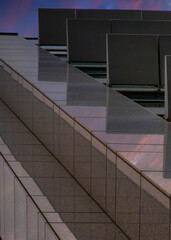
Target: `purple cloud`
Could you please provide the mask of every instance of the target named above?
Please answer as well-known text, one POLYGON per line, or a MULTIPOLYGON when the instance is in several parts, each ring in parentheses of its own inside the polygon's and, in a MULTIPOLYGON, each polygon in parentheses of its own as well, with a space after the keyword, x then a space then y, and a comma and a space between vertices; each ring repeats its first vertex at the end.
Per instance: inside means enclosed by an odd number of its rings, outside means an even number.
POLYGON ((158 10, 162 9, 163 3, 163 1, 161 0, 158 1, 154 0, 129 0, 131 1, 123 0, 122 1, 116 0, 118 8, 123 9, 133 9, 150 10, 158 10))
POLYGON ((30 8, 32 1, 33 0, 23 0, 25 1, 20 0, 16 0, 14 1, 7 1, 8 7, 5 7, 3 14, 1 16, 0 26, 0 30, 3 29, 7 31, 12 31, 13 29, 17 29, 17 26, 19 26, 23 24, 23 20, 30 16, 30 8))

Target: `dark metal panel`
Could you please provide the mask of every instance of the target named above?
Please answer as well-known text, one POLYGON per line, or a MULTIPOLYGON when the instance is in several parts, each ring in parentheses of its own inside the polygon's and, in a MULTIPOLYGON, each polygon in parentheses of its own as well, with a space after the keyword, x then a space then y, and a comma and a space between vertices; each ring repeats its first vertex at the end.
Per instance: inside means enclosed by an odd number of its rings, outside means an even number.
POLYGON ((170 105, 171 101, 171 56, 166 56, 165 59, 165 118, 169 121, 171 121, 171 103, 170 105))
POLYGON ((159 85, 159 80, 158 57, 158 41, 157 36, 147 35, 122 35, 108 34, 107 50, 108 54, 107 60, 108 74, 108 85, 114 84, 120 84, 145 85, 143 84, 151 85, 159 85))
POLYGON ((160 67, 161 77, 160 75, 161 83, 162 88, 164 85, 164 56, 167 55, 171 55, 171 36, 160 36, 159 39, 159 46, 160 62, 160 67))
POLYGON ((112 33, 121 33, 146 34, 171 34, 171 21, 148 21, 130 20, 112 20, 112 33))
POLYGON ((39 25, 39 45, 65 45, 66 43, 66 19, 69 18, 75 18, 75 10, 73 9, 39 9, 38 11, 39 25))
POLYGON ((146 11, 148 10, 143 11, 142 9, 142 20, 171 20, 171 11, 157 11, 150 10, 146 11))
POLYGON ((68 19, 67 24, 68 22, 67 30, 68 42, 68 61, 71 62, 106 62, 106 33, 111 33, 111 24, 110 20, 76 20, 68 19))
POLYGON ((141 19, 141 10, 121 10, 103 9, 76 9, 76 17, 82 19, 141 19))

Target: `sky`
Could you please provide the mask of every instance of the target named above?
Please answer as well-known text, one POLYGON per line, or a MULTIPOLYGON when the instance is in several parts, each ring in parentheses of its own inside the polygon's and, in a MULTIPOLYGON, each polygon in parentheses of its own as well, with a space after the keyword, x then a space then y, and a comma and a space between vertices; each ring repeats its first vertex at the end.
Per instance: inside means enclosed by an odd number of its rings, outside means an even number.
POLYGON ((20 35, 26 37, 38 37, 38 8, 88 8, 92 9, 96 8, 103 9, 129 9, 152 10, 171 10, 171 0, 0 0, 0 32, 16 32, 20 35))

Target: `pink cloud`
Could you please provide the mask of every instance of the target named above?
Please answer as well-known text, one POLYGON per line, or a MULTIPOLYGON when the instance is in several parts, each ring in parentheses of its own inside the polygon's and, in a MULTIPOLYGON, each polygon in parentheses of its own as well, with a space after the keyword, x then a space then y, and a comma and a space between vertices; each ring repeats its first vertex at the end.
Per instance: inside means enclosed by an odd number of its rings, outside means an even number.
POLYGON ((159 10, 161 9, 163 4, 161 0, 160 1, 150 0, 146 1, 142 0, 129 0, 131 1, 124 0, 120 1, 118 0, 117 3, 118 8, 123 9, 144 9, 155 10, 159 10))
POLYGON ((137 1, 133 0, 128 1, 126 0, 119 1, 120 0, 116 1, 116 4, 118 8, 123 9, 136 9, 142 5, 143 1, 144 0, 135 0, 137 1))
POLYGON ((62 1, 61 1, 58 7, 65 8, 81 8, 82 4, 80 1, 76 0, 71 0, 73 1, 69 0, 64 0, 62 1))
POLYGON ((0 21, 1 26, 8 31, 8 29, 13 27, 21 21, 22 23, 22 17, 24 17, 29 14, 30 14, 28 10, 28 9, 31 4, 32 0, 18 0, 11 2, 10 6, 9 4, 7 9, 1 18, 1 23, 0 21))
POLYGON ((8 29, 14 26, 17 22, 17 17, 15 16, 13 16, 9 18, 5 21, 5 23, 4 25, 2 21, 1 23, 3 27, 4 28, 8 29))
POLYGON ((148 9, 153 10, 158 10, 162 9, 163 2, 159 1, 158 1, 154 3, 154 1, 153 0, 149 0, 148 3, 147 7, 148 5, 148 9))
POLYGON ((93 0, 93 7, 98 8, 98 7, 101 3, 103 1, 99 0, 93 0))

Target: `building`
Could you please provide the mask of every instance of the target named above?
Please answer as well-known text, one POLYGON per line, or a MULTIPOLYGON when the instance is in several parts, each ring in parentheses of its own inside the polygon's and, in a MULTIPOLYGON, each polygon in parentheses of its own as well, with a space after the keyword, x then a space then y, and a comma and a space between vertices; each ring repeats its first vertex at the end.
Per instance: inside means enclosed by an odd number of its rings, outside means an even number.
POLYGON ((169 239, 170 233, 170 135, 170 123, 153 113, 148 111, 126 97, 101 83, 67 63, 52 55, 30 42, 17 35, 5 35, 0 35, 0 94, 1 98, 0 107, 0 129, 1 134, 0 145, 1 155, 0 159, 1 179, 0 183, 1 223, 0 228, 2 240, 15 239, 70 239, 89 240, 96 239, 100 240, 129 239, 169 239))

